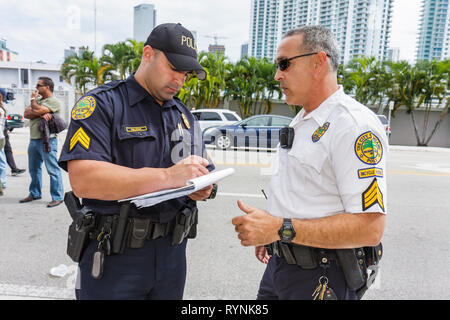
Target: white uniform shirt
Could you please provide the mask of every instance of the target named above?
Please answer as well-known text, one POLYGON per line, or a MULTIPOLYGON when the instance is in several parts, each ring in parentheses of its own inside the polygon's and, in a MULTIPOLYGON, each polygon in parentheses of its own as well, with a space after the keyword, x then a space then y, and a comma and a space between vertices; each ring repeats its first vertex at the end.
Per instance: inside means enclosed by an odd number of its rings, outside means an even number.
POLYGON ((318 218, 334 215, 339 213, 386 212, 386 160, 388 145, 386 134, 381 123, 375 114, 369 109, 344 93, 341 85, 338 90, 313 111, 304 117, 305 110, 301 110, 289 125, 295 129, 295 136, 291 150, 278 147, 275 166, 275 173, 271 180, 267 211, 275 216, 289 218, 318 218))

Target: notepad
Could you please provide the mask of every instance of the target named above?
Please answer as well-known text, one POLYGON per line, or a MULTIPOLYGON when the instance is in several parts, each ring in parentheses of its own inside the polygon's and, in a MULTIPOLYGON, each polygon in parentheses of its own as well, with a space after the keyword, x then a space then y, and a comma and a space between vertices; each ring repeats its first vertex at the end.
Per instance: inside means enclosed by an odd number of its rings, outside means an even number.
POLYGON ((216 171, 187 181, 185 186, 177 188, 169 189, 162 190, 138 196, 130 198, 119 200, 119 202, 129 201, 134 204, 135 204, 137 208, 149 207, 164 201, 188 195, 202 189, 227 177, 234 173, 234 168, 227 168, 227 169, 216 171))

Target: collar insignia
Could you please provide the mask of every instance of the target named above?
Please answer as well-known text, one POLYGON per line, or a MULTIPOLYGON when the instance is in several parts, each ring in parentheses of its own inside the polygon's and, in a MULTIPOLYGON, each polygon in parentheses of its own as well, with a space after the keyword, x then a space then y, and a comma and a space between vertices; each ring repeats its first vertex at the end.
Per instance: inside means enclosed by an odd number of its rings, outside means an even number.
POLYGON ((182 118, 182 119, 185 125, 188 130, 190 129, 190 124, 187 118, 184 113, 181 114, 182 118))

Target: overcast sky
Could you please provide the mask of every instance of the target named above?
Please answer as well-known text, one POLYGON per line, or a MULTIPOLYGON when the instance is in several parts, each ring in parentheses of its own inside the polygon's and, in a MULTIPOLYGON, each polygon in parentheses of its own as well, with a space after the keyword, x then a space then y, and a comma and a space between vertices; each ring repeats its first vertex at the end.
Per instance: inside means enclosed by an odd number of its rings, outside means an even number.
MULTIPOLYGON (((152 0, 148 1, 138 0, 97 0, 97 30, 96 34, 97 54, 101 54, 101 48, 106 43, 115 43, 133 37, 133 7, 141 3, 153 3, 157 8, 157 24, 169 22, 179 22, 189 29, 197 31, 198 50, 207 50, 209 44, 215 41, 205 36, 215 36, 223 37, 218 42, 225 45, 227 56, 233 61, 240 59, 240 46, 249 39, 250 0, 152 0)), ((42 0, 38 1, 26 0, 15 1, 7 0, 0 0, 0 38, 6 38, 8 48, 19 53, 19 61, 35 61, 42 60, 49 63, 61 63, 63 59, 64 49, 74 46, 88 45, 93 51, 95 42, 94 29, 94 0, 42 0)), ((400 47, 400 59, 414 60, 421 0, 394 0, 390 47, 400 47)))

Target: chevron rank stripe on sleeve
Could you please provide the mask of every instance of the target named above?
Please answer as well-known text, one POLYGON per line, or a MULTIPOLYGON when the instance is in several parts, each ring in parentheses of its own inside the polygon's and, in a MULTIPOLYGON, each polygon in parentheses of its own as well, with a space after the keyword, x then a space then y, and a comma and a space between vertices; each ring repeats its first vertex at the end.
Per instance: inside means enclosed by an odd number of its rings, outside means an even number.
POLYGON ((384 213, 383 195, 379 187, 377 179, 375 178, 370 185, 364 192, 362 195, 362 203, 363 211, 378 203, 380 207, 383 211, 384 213))
POLYGON ((83 128, 80 127, 71 138, 70 143, 69 152, 72 151, 76 144, 79 143, 84 149, 89 150, 90 143, 90 139, 89 137, 83 129, 83 128))

